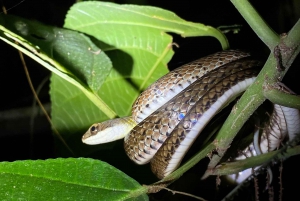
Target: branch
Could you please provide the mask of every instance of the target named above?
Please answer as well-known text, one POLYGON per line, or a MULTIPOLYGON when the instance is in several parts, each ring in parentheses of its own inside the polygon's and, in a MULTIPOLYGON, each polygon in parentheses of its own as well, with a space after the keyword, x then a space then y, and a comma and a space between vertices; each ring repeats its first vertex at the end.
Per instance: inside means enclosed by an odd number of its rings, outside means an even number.
POLYGON ((300 50, 300 37, 296 34, 300 35, 300 25, 299 20, 288 34, 281 38, 282 39, 275 44, 274 33, 272 33, 268 27, 263 21, 256 12, 246 0, 231 0, 234 4, 245 18, 245 19, 251 26, 261 39, 265 37, 265 33, 261 30, 267 31, 271 40, 265 41, 273 53, 274 47, 279 47, 283 69, 276 68, 278 65, 278 59, 271 53, 265 65, 257 77, 255 83, 250 86, 238 102, 225 122, 219 132, 216 138, 218 154, 213 156, 206 172, 203 177, 204 178, 208 177, 219 162, 229 147, 234 138, 243 125, 254 112, 265 100, 263 92, 263 86, 267 80, 267 85, 271 85, 282 79, 300 50), (259 24, 256 27, 255 23, 259 24), (253 15, 253 20, 251 16, 251 15, 253 15))
POLYGON ((263 93, 266 98, 272 102, 283 106, 300 109, 300 96, 295 95, 286 93, 278 89, 271 86, 265 86, 264 87, 263 93), (267 87, 267 89, 265 88, 267 87))
POLYGON ((256 167, 270 162, 276 157, 277 160, 285 159, 292 156, 300 154, 300 146, 295 146, 297 147, 290 148, 286 150, 286 147, 276 151, 274 151, 260 155, 251 157, 240 161, 230 162, 222 164, 221 165, 216 167, 212 172, 211 170, 211 175, 225 175, 234 174, 240 172, 244 170, 252 167, 256 167))
POLYGON ((278 43, 279 41, 279 37, 277 33, 269 27, 267 23, 263 20, 259 14, 248 1, 249 0, 231 0, 231 1, 236 8, 247 22, 260 39, 269 47, 269 49, 273 50, 278 43))

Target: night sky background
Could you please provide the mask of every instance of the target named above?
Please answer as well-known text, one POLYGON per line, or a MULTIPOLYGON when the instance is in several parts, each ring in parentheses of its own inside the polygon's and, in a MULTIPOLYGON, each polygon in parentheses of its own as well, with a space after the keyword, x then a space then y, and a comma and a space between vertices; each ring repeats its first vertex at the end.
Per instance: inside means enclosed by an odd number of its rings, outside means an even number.
MULTIPOLYGON (((54 141, 50 126, 45 117, 41 114, 34 118, 33 141, 30 140, 30 113, 34 98, 30 89, 17 51, 2 41, 0 41, 0 63, 1 67, 0 78, 1 89, 0 120, 0 161, 10 161, 32 159, 44 159, 57 157, 54 147, 54 141)), ((250 51, 252 55, 265 61, 269 54, 269 50, 250 28, 242 17, 230 2, 225 0, 212 0, 208 1, 182 0, 175 1, 169 0, 119 0, 114 3, 128 3, 155 6, 172 11, 185 20, 206 24, 214 27, 237 24, 242 25, 241 31, 237 34, 230 33, 226 34, 232 49, 238 49, 250 51)), ((39 21, 48 25, 62 27, 66 13, 75 2, 71 0, 24 0, 1 0, 0 4, 5 6, 9 14, 15 15, 29 19, 39 21)), ((253 0, 251 2, 268 24, 278 33, 287 33, 300 17, 300 2, 296 0, 267 0, 263 1, 253 0)), ((183 64, 201 57, 221 50, 219 42, 212 37, 182 38, 174 34, 174 42, 178 43, 181 48, 174 48, 175 54, 168 66, 172 69, 183 64)), ((230 191, 233 187, 224 183, 216 189, 215 178, 211 177, 205 181, 200 181, 200 177, 193 172, 186 175, 169 187, 178 190, 201 196, 209 200, 219 200, 230 191), (185 188, 190 184, 194 185, 190 191, 185 188)), ((299 186, 297 182, 300 178, 298 157, 292 157, 284 162, 283 171, 284 200, 288 200, 288 196, 298 196, 299 186)), ((37 88, 45 82, 39 94, 41 101, 45 104, 50 104, 49 91, 49 71, 34 61, 25 57, 33 84, 37 88)), ((296 78, 300 75, 299 56, 288 72, 283 81, 286 85, 300 95, 300 81, 296 78)), ((164 191, 155 195, 151 195, 151 200, 194 200, 184 196, 174 195, 164 191)), ((253 185, 240 192, 240 197, 236 197, 235 200, 253 200, 253 185)), ((266 193, 262 193, 261 200, 267 199, 266 193)), ((275 182, 273 187, 277 189, 279 185, 275 182)), ((265 181, 264 175, 261 179, 263 185, 265 181)), ((197 172, 197 165, 193 170, 197 172)), ((278 172, 278 167, 273 170, 278 172)))

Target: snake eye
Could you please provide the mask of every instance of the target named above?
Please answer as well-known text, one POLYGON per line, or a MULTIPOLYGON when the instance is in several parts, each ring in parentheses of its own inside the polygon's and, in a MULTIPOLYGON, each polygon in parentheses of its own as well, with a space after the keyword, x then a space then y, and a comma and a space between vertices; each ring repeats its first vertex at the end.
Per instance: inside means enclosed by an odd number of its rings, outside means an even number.
POLYGON ((95 135, 98 131, 98 126, 99 125, 95 124, 91 126, 90 131, 92 135, 95 135))

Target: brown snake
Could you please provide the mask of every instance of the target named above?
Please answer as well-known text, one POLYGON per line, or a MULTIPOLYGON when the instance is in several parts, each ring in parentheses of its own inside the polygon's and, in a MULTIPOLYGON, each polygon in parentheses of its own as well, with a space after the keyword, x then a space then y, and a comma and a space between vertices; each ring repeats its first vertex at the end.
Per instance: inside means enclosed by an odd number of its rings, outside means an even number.
MULTIPOLYGON (((228 50, 205 57, 185 65, 169 73, 158 80, 142 93, 135 102, 132 109, 132 117, 137 123, 125 137, 124 145, 125 151, 131 160, 139 164, 144 164, 150 161, 152 170, 159 178, 163 178, 172 172, 177 168, 185 154, 211 118, 221 110, 244 91, 254 82, 257 74, 262 64, 261 62, 248 58, 248 54, 240 51, 232 50, 228 50)), ((103 143, 103 136, 102 131, 106 129, 111 129, 116 125, 115 120, 110 120, 107 124, 99 123, 91 126, 82 139, 85 144, 96 144, 103 143)), ((135 125, 132 119, 123 118, 116 121, 125 122, 135 125)), ((120 130, 111 130, 112 133, 118 133, 120 130)))

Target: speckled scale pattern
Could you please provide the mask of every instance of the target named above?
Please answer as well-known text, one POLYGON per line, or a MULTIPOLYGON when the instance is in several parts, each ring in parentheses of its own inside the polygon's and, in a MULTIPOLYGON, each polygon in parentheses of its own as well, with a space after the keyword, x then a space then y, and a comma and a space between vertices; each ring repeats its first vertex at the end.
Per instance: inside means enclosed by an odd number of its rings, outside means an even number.
MULTIPOLYGON (((173 130, 188 112, 207 91, 213 87, 225 77, 235 74, 234 78, 239 80, 239 75, 245 73, 245 69, 251 68, 254 66, 260 66, 260 62, 246 58, 228 63, 213 71, 208 75, 204 75, 176 96, 145 119, 134 128, 126 138, 124 143, 125 151, 132 160, 139 164, 143 164, 149 162, 164 142, 172 132, 173 130), (244 73, 236 73, 242 71, 244 73)), ((215 92, 209 92, 203 99, 203 103, 206 103, 206 107, 209 107, 209 101, 217 99, 216 92, 224 89, 223 84, 222 87, 215 87, 215 92)), ((189 127, 189 122, 185 121, 185 126, 189 127)))
POLYGON ((192 62, 184 65, 174 70, 162 77, 150 86, 143 92, 140 95, 136 100, 132 107, 132 115, 135 121, 139 123, 147 116, 159 108, 159 106, 164 104, 169 100, 165 97, 170 97, 177 95, 174 93, 172 94, 173 89, 176 88, 181 91, 185 89, 188 85, 192 83, 200 77, 209 72, 219 67, 236 60, 250 56, 249 54, 238 50, 228 50, 220 52, 202 58, 192 62), (147 108, 147 114, 143 114, 143 110, 145 113, 145 108, 147 108))
MULTIPOLYGON (((202 96, 194 107, 187 113, 185 118, 178 125, 173 131, 171 136, 165 141, 164 146, 159 149, 151 162, 151 167, 153 172, 160 178, 164 178, 164 171, 168 165, 170 160, 177 149, 182 142, 193 128, 197 121, 199 121, 202 116, 211 106, 213 104, 224 94, 224 92, 241 81, 247 78, 257 76, 255 75, 259 72, 257 68, 256 70, 251 69, 247 69, 242 71, 237 72, 226 77, 219 82, 206 92, 206 94, 202 96)), ((197 79, 196 83, 199 81, 197 79)))

